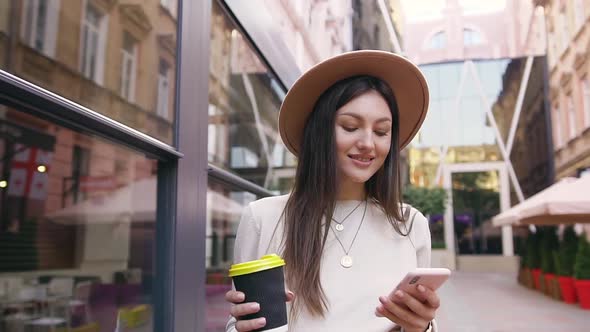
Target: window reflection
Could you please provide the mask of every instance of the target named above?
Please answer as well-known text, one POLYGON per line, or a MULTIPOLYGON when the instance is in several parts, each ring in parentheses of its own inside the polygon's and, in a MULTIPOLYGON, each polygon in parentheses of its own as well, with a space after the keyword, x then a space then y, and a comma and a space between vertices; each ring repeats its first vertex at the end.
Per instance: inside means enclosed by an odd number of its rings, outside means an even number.
POLYGON ((0 121, 0 233, 0 331, 10 332, 27 331, 110 331, 140 331, 152 331, 152 287, 154 276, 155 227, 157 162, 128 149, 97 138, 72 131, 1 105, 4 115, 0 121))
POLYGON ((433 149, 441 151, 445 150, 451 153, 445 155, 449 162, 474 162, 494 160, 498 160, 498 152, 496 144, 494 130, 489 122, 486 109, 495 101, 502 89, 502 75, 508 64, 508 60, 490 60, 492 61, 464 62, 422 66, 431 90, 431 105, 424 124, 418 136, 411 145, 415 148, 433 149), (452 126, 454 130, 447 130, 452 126))
POLYGON ((447 39, 445 31, 441 31, 436 33, 431 37, 428 47, 431 49, 441 49, 445 47, 446 47, 447 39))
POLYGON ((479 44, 482 42, 481 37, 481 35, 476 31, 472 29, 466 29, 463 29, 463 42, 464 46, 470 46, 479 44))
POLYGON ((97 0, 70 1, 56 0, 24 0, 20 1, 8 1, 0 7, 0 68, 145 133, 170 144, 173 137, 175 81, 176 55, 177 0, 152 0, 136 2, 97 0), (14 17, 11 13, 20 13, 19 17, 14 17), (11 27, 16 28, 15 32, 11 34, 11 27))
POLYGON ((228 318, 229 304, 224 297, 226 292, 231 289, 231 280, 228 276, 228 270, 233 261, 233 251, 235 238, 242 211, 247 204, 257 199, 256 195, 223 185, 214 181, 210 181, 207 194, 207 225, 206 260, 207 279, 206 284, 207 306, 207 314, 206 331, 225 331, 225 326, 228 318))
MULTIPOLYGON (((289 190, 294 173, 295 159, 282 145, 278 131, 278 113, 284 92, 280 85, 261 60, 252 50, 247 41, 230 20, 218 3, 214 1, 212 13, 209 102, 208 149, 208 161, 237 175, 277 193, 283 193, 289 190)), ((240 217, 244 208, 248 203, 257 199, 256 195, 210 180, 207 197, 207 240, 206 244, 207 292, 207 331, 224 331, 228 316, 229 306, 223 296, 231 287, 231 280, 227 277, 229 267, 233 260, 233 246, 240 217)))
POLYGON ((285 192, 293 173, 294 159, 282 145, 278 131, 278 113, 284 92, 274 77, 250 47, 247 41, 228 18, 219 5, 214 1, 212 18, 210 76, 208 148, 209 162, 231 171, 252 182, 277 192, 285 192))

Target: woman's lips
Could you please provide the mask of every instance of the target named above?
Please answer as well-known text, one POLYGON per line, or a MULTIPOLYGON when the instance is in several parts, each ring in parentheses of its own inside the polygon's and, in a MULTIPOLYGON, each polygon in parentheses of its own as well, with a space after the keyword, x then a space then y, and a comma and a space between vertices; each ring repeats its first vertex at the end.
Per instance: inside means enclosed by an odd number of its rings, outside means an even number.
POLYGON ((353 155, 348 155, 348 156, 352 161, 355 166, 362 168, 366 168, 370 166, 375 158, 371 156, 353 155))

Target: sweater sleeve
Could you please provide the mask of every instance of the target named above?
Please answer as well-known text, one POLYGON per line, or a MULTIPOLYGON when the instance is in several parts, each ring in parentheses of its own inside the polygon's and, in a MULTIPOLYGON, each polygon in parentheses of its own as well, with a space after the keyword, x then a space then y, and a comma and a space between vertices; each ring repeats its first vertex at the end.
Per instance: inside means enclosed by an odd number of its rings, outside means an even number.
POLYGON ((416 210, 414 213, 416 214, 414 220, 413 230, 413 234, 414 242, 416 247, 417 267, 423 268, 427 268, 431 266, 431 236, 428 221, 426 217, 420 212, 416 210))
MULTIPOLYGON (((429 223, 427 218, 420 212, 416 211, 416 216, 414 220, 414 235, 416 246, 417 266, 426 268, 431 267, 431 234, 429 228, 429 223)), ((432 322, 432 332, 437 332, 438 330, 437 324, 434 319, 432 322)))
MULTIPOLYGON (((258 249, 260 238, 260 225, 253 214, 251 205, 248 205, 244 210, 239 223, 234 246, 234 253, 233 260, 234 264, 258 259, 258 249)), ((231 315, 226 326, 226 332, 235 332, 237 331, 235 327, 236 321, 231 315)))

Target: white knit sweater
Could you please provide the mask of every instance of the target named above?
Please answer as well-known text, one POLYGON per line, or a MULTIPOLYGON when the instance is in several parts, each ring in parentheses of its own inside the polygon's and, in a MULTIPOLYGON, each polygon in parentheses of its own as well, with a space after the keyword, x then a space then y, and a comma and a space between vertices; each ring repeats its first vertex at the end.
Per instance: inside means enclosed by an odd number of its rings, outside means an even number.
MULTIPOLYGON (((416 215, 409 238, 399 235, 388 222, 383 212, 375 205, 369 202, 364 220, 349 254, 355 260, 352 268, 344 268, 339 264, 344 252, 331 230, 322 257, 321 282, 329 303, 329 309, 324 318, 314 318, 305 310, 298 316, 297 321, 289 321, 289 332, 326 331, 390 331, 397 326, 385 318, 376 317, 374 313, 379 303, 379 296, 388 295, 406 273, 417 267, 430 267, 431 241, 427 218, 412 207, 410 216, 416 215)), ((239 225, 234 250, 234 262, 238 263, 257 259, 268 253, 280 253, 280 242, 282 234, 282 223, 278 225, 277 232, 273 233, 289 196, 279 196, 259 200, 251 203, 246 207, 239 225)), ((343 224, 345 228, 342 232, 335 231, 347 251, 363 218, 364 202, 343 224)), ((340 221, 361 202, 357 201, 337 201, 334 218, 340 221)), ((235 319, 230 318, 225 331, 235 331, 235 319)))

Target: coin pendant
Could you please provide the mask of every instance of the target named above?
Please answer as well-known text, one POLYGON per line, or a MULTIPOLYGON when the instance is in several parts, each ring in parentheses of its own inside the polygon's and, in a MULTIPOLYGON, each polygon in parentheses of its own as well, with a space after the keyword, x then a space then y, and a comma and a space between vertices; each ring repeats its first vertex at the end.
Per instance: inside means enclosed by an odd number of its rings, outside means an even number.
POLYGON ((342 231, 344 230, 344 226, 341 224, 337 224, 335 228, 336 228, 336 230, 341 232, 342 231))
POLYGON ((341 258, 341 265, 345 268, 350 268, 353 264, 353 260, 351 256, 346 255, 341 258))

